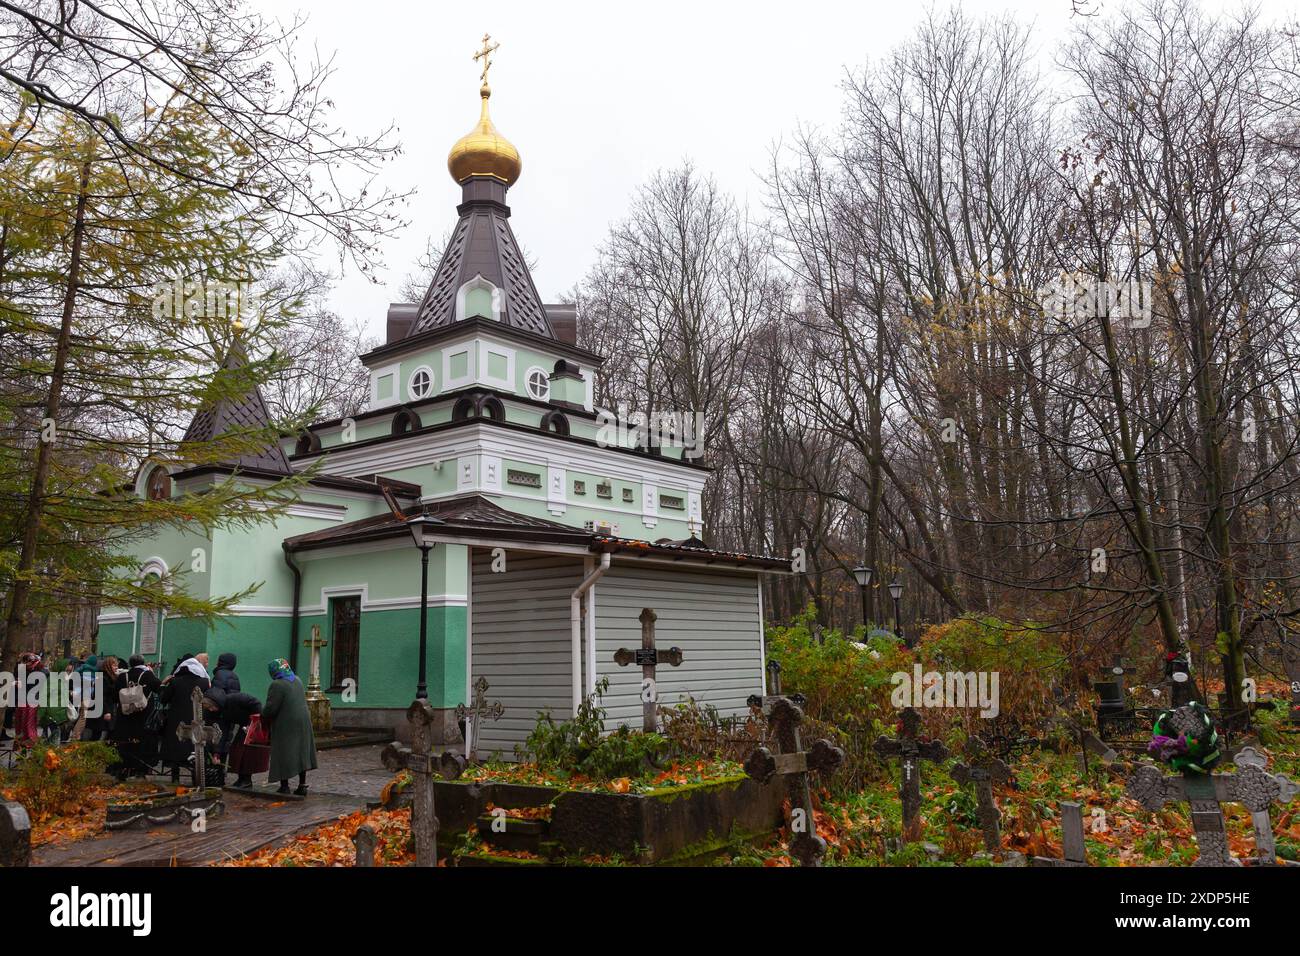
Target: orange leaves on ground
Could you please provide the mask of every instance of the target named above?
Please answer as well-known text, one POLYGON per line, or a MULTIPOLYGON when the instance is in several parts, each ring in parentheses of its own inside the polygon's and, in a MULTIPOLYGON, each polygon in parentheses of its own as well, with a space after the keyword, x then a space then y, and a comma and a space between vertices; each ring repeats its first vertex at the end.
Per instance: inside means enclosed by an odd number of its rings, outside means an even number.
POLYGON ((505 816, 516 819, 535 820, 549 820, 553 809, 551 805, 509 808, 501 808, 490 802, 485 807, 486 813, 491 814, 500 809, 505 816))
POLYGON ((410 844, 410 810, 393 810, 358 811, 321 826, 309 833, 299 836, 283 847, 263 849, 243 858, 228 861, 221 865, 243 867, 298 866, 353 866, 357 855, 352 839, 361 825, 368 824, 376 833, 376 866, 408 866, 415 860, 410 844))

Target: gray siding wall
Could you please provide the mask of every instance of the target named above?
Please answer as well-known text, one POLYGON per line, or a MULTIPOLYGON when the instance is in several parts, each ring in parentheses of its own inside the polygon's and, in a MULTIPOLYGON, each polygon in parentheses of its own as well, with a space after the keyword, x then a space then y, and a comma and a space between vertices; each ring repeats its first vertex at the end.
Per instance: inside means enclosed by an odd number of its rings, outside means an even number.
POLYGON ((485 721, 476 734, 478 757, 485 759, 497 751, 503 759, 514 760, 514 746, 522 743, 535 725, 538 712, 549 708, 557 721, 571 717, 571 658, 569 596, 583 578, 583 559, 508 550, 505 573, 492 573, 490 551, 475 548, 472 566, 470 619, 472 683, 482 676, 489 681, 488 699, 501 701, 505 710, 501 719, 485 721))
POLYGON ((747 713, 746 698, 763 692, 760 635, 758 579, 752 575, 705 573, 635 564, 619 564, 618 560, 596 585, 596 675, 610 677, 610 688, 603 703, 607 710, 607 730, 625 722, 634 730, 642 729, 641 668, 635 665, 620 667, 612 659, 618 647, 640 648, 640 612, 646 606, 656 611, 656 648, 679 646, 684 652, 680 667, 662 666, 655 671, 660 707, 666 709, 689 697, 715 706, 724 716, 747 713))

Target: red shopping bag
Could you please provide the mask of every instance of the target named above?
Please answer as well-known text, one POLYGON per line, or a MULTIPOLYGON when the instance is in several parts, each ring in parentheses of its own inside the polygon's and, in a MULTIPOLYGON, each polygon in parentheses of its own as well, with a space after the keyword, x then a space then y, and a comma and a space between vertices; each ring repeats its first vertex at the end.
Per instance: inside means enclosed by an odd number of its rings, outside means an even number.
POLYGON ((269 745, 269 734, 259 714, 253 714, 245 734, 244 743, 248 745, 259 746, 269 745))

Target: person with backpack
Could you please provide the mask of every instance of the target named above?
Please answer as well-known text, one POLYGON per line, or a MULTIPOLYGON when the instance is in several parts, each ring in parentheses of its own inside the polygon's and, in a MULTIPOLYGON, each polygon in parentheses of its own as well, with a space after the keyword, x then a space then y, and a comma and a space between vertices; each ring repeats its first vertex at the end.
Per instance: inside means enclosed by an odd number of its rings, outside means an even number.
POLYGON ((161 705, 155 703, 162 684, 141 655, 132 655, 128 662, 128 667, 117 675, 117 708, 111 731, 111 738, 117 747, 121 761, 118 773, 122 779, 134 773, 144 774, 157 760, 158 738, 147 728, 152 708, 161 705))

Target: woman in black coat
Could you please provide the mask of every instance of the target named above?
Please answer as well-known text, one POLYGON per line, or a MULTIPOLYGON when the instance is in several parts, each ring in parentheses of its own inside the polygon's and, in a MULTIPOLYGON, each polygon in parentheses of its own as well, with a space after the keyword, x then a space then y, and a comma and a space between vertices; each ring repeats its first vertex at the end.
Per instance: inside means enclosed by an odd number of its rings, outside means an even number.
POLYGON ((128 662, 128 667, 118 673, 116 683, 117 696, 130 685, 141 685, 145 688, 146 705, 143 710, 130 714, 123 714, 120 709, 120 701, 112 723, 111 738, 117 747, 122 763, 117 773, 123 778, 131 774, 149 770, 156 761, 158 741, 157 735, 148 732, 146 724, 154 696, 160 691, 161 682, 140 655, 133 655, 128 662))
POLYGON ((171 766, 171 778, 173 783, 179 783, 181 768, 187 765, 194 753, 191 741, 178 738, 176 731, 181 724, 191 722, 194 718, 191 696, 194 687, 205 693, 211 687, 211 681, 204 667, 192 654, 180 661, 172 675, 163 682, 162 700, 167 710, 160 741, 160 751, 163 761, 171 766))
POLYGON ((227 652, 219 656, 217 666, 212 676, 212 685, 220 689, 227 695, 241 692, 240 681, 235 670, 237 659, 234 653, 227 652))

